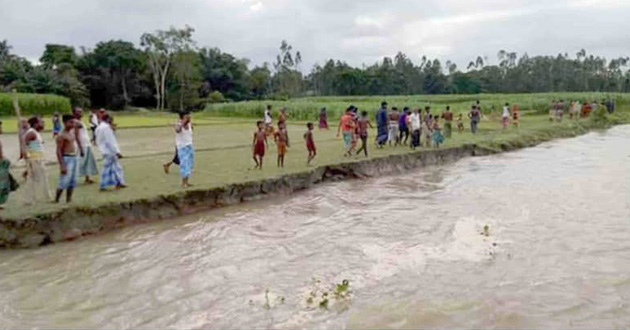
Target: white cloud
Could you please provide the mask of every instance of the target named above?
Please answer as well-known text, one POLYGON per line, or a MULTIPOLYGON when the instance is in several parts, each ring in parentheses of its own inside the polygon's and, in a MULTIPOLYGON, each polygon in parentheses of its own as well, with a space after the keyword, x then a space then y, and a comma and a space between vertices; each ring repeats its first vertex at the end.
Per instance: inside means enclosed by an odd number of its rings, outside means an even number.
POLYGON ((417 62, 422 55, 455 61, 461 68, 479 55, 495 60, 500 48, 532 55, 566 53, 573 54, 583 47, 589 52, 611 57, 630 54, 630 0, 421 0, 342 0, 67 0, 27 0, 15 1, 1 0, 3 5, 0 14, 0 38, 6 38, 17 53, 28 58, 40 58, 45 43, 59 43, 90 47, 101 40, 122 39, 137 42, 143 32, 188 24, 196 29, 195 38, 200 46, 217 47, 241 57, 247 57, 255 64, 274 60, 281 40, 285 39, 302 52, 305 70, 317 62, 321 63, 330 58, 344 60, 353 65, 370 64, 384 56, 392 56, 401 50, 417 62))

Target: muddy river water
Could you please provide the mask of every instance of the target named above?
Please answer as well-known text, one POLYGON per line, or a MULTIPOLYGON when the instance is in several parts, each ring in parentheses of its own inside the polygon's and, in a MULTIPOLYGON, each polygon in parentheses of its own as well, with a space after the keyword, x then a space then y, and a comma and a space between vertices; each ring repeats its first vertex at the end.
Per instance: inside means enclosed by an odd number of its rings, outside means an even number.
POLYGON ((449 165, 414 170, 399 175, 321 185, 312 190, 169 221, 137 226, 102 235, 34 250, 0 251, 0 328, 444 328, 566 328, 630 328, 630 125, 571 139, 559 140, 526 150, 494 156, 465 159, 449 165), (350 285, 335 287, 347 279, 350 285))

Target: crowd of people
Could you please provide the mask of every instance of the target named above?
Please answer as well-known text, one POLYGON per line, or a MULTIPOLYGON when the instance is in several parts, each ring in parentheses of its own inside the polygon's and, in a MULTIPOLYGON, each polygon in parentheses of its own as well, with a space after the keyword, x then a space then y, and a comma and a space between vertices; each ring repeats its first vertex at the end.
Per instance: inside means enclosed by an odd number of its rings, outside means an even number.
MULTIPOLYGON (((81 176, 85 178, 85 184, 94 184, 93 178, 99 174, 93 146, 98 147, 103 159, 100 171, 100 191, 106 191, 111 187, 122 189, 127 187, 122 166, 120 160, 122 156, 115 134, 116 126, 113 122, 113 117, 104 110, 92 110, 89 117, 89 129, 92 133, 91 138, 86 125, 82 122, 83 110, 77 107, 73 109, 72 114, 54 115, 52 121, 59 172, 58 186, 54 197, 50 194, 48 175, 45 165, 43 140, 41 133, 44 128, 44 121, 38 116, 20 120, 20 158, 25 160, 26 168, 23 174, 25 203, 30 204, 52 201, 59 202, 65 191, 67 203, 72 202, 72 195, 81 176)), ((396 107, 388 108, 387 102, 382 102, 376 113, 374 126, 370 120, 367 111, 361 111, 353 105, 349 106, 341 117, 337 129, 337 137, 342 137, 344 157, 362 155, 369 157, 369 129, 376 128, 375 144, 377 148, 406 146, 414 150, 423 146, 439 148, 446 139, 451 138, 455 128, 459 133, 465 130, 463 113, 455 115, 448 106, 439 114, 433 113, 430 106, 412 109, 404 106, 401 111, 396 107)), ((273 124, 272 106, 267 106, 262 120, 257 122, 252 142, 252 153, 256 169, 262 169, 269 138, 277 145, 277 167, 284 167, 285 159, 290 143, 287 127, 287 113, 285 108, 280 109, 276 128, 273 124)), ((174 126, 175 140, 175 152, 172 160, 162 165, 167 174, 172 164, 179 166, 182 187, 186 188, 191 186, 189 179, 193 172, 195 157, 193 142, 193 127, 190 113, 182 112, 174 126)), ((561 122, 564 115, 568 114, 571 119, 586 118, 601 105, 611 114, 615 109, 615 101, 589 102, 572 101, 567 105, 562 99, 551 103, 549 121, 561 122)), ((10 163, 2 154, 2 146, 0 143, 0 208, 20 185, 10 173, 10 163)), ((511 125, 519 127, 519 105, 506 103, 501 112, 501 122, 505 130, 511 125)), ((317 154, 314 138, 314 124, 309 122, 303 135, 307 153, 307 166, 310 166, 317 154)), ((477 134, 483 114, 480 102, 476 100, 467 115, 471 133, 477 134)), ((327 110, 323 107, 319 114, 319 130, 329 130, 327 110)), ((3 125, 0 121, 0 134, 3 125)))

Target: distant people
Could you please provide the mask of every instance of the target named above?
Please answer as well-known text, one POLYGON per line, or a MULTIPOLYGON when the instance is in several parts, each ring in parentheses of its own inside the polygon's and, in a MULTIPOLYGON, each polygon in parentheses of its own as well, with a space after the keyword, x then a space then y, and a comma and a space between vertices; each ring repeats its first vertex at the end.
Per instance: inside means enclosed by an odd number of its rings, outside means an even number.
POLYGON ((433 119, 432 125, 432 129, 431 138, 435 147, 439 149, 440 145, 444 142, 444 137, 441 132, 441 129, 439 123, 439 117, 435 116, 433 119))
POLYGON ((457 128, 460 133, 461 133, 465 130, 465 126, 463 120, 463 115, 461 112, 458 116, 457 123, 457 128))
MULTIPOLYGON (((8 200, 10 193, 15 191, 18 189, 19 185, 15 179, 11 174, 10 169, 11 164, 9 160, 4 156, 2 144, 0 140, 0 210, 4 210, 4 205, 8 200)), ((4 133, 3 132, 2 127, 2 123, 0 120, 0 134, 4 133)))
POLYGON ((351 145, 355 129, 355 124, 354 120, 353 111, 352 111, 355 107, 351 106, 346 109, 346 113, 341 117, 338 127, 337 132, 337 137, 339 137, 341 132, 343 136, 344 148, 344 156, 351 156, 351 145))
POLYGON ((52 117, 53 131, 53 139, 56 139, 62 129, 62 125, 60 120, 60 116, 59 113, 55 112, 52 117))
POLYGON ((306 143, 306 147, 308 152, 307 161, 307 166, 310 166, 312 161, 316 156, 316 147, 314 141, 313 134, 313 130, 314 126, 311 122, 307 123, 307 131, 304 135, 304 138, 306 143))
POLYGON ((321 108, 319 115, 319 124, 318 126, 320 130, 323 129, 324 129, 328 130, 329 128, 327 118, 327 110, 324 106, 324 108, 321 108))
POLYGON ((357 125, 357 134, 361 141, 361 147, 357 150, 356 154, 358 155, 362 152, 364 152, 365 157, 368 157, 368 148, 367 144, 368 136, 368 128, 374 128, 369 120, 367 111, 362 111, 361 116, 358 120, 357 125))
POLYGON ((95 109, 91 109, 91 111, 89 119, 90 127, 92 134, 92 143, 95 144, 95 131, 98 126, 99 122, 97 110, 95 109))
POLYGON ((612 98, 608 98, 606 101, 605 105, 608 113, 610 114, 614 113, 615 109, 615 103, 613 99, 612 98))
POLYGON ((262 170, 263 163, 263 159, 265 154, 265 149, 268 144, 267 139, 267 135, 265 129, 265 124, 263 121, 259 121, 256 123, 257 127, 257 131, 254 132, 253 137, 253 141, 252 145, 253 151, 253 158, 256 164, 255 168, 262 170))
POLYGON ((512 112, 512 122, 514 127, 518 128, 519 124, 519 108, 517 104, 513 104, 512 107, 511 114, 512 112))
POLYGON ((79 176, 85 177, 85 184, 91 184, 95 182, 90 178, 99 174, 96 160, 88 132, 81 120, 83 111, 81 108, 77 107, 73 109, 73 116, 75 120, 75 127, 76 137, 80 151, 79 168, 79 176))
MULTIPOLYGON (((280 125, 286 125, 287 118, 286 109, 287 108, 283 107, 280 109, 280 113, 278 117, 278 127, 280 127, 280 125)), ((286 129, 286 126, 285 127, 286 129)))
POLYGON ((422 130, 424 137, 423 135, 424 144, 427 148, 431 146, 432 137, 432 133, 433 117, 430 113, 428 116, 426 114, 424 120, 423 120, 421 132, 422 130))
POLYGON ((382 148, 387 142, 388 138, 389 130, 387 110, 387 106, 388 106, 387 102, 383 101, 380 108, 376 113, 377 136, 376 138, 377 146, 382 148))
POLYGON ((77 142, 75 128, 75 118, 71 115, 63 115, 62 119, 63 121, 64 127, 63 131, 59 134, 56 141, 57 147, 57 157, 60 168, 60 175, 54 203, 59 203, 61 197, 64 191, 66 191, 66 202, 69 203, 72 201, 72 196, 74 189, 77 185, 79 170, 79 159, 77 142))
POLYGON ((425 122, 430 126, 430 122, 432 121, 432 117, 431 110, 430 106, 426 106, 423 120, 425 122))
POLYGON ((120 160, 122 157, 112 125, 110 124, 111 118, 109 114, 105 113, 99 113, 100 117, 100 121, 95 133, 97 144, 103 158, 100 182, 100 191, 106 191, 108 187, 113 186, 118 190, 128 187, 126 186, 123 169, 120 160))
POLYGON ((272 106, 268 104, 264 113, 264 123, 265 131, 267 135, 273 135, 273 127, 272 122, 273 124, 272 110, 272 106))
POLYGON ((191 114, 187 112, 181 112, 179 115, 180 119, 175 126, 175 133, 176 153, 179 163, 181 182, 181 186, 186 189, 192 185, 188 182, 193 172, 195 157, 193 141, 193 128, 191 114))
POLYGON ((404 107, 402 113, 399 118, 398 122, 399 130, 399 137, 398 139, 400 144, 405 145, 407 145, 410 133, 409 128, 407 123, 408 121, 408 116, 410 115, 410 111, 409 107, 404 107))
POLYGON ((400 115, 398 111, 398 108, 394 107, 393 107, 389 115, 389 131, 388 140, 391 147, 393 141, 394 146, 398 145, 399 143, 399 125, 398 121, 400 117, 400 115))
POLYGON ((474 105, 468 115, 468 116, 470 120, 470 125, 472 134, 476 134, 478 130, 478 126, 481 118, 481 114, 479 110, 476 105, 474 105))
POLYGON ((581 109, 581 113, 580 117, 582 118, 586 118, 589 116, 592 109, 590 102, 587 99, 582 105, 581 109))
POLYGON ((359 138, 358 125, 359 116, 358 113, 358 108, 351 105, 352 109, 352 115, 354 127, 354 130, 352 136, 351 144, 349 152, 351 155, 356 150, 359 138))
POLYGON ((549 121, 552 122, 553 122, 556 116, 557 107, 557 103, 555 99, 553 99, 551 104, 549 112, 549 121))
POLYGON ((508 128, 509 124, 510 117, 511 113, 510 112, 510 108, 509 103, 505 103, 505 104, 502 110, 502 125, 504 130, 508 128))
POLYGON ((411 130, 411 141, 410 146, 412 150, 420 146, 421 126, 421 116, 420 111, 417 107, 409 117, 409 126, 411 130))
POLYGON ((280 168, 284 168, 284 163, 285 157, 287 150, 290 146, 288 133, 286 129, 285 123, 279 124, 278 129, 274 136, 274 140, 277 146, 277 166, 280 168))
POLYGON ((561 100, 557 103, 556 108, 556 121, 558 122, 562 122, 564 113, 565 111, 565 104, 564 100, 561 100))
POLYGON ((444 118, 444 133, 445 137, 450 138, 452 135, 452 131, 453 125, 452 127, 453 118, 453 114, 450 109, 450 106, 446 106, 446 110, 442 115, 443 120, 444 118))
POLYGON ((31 204, 51 201, 51 196, 49 188, 48 178, 45 165, 43 140, 40 132, 44 129, 44 124, 40 117, 34 116, 28 120, 29 128, 25 133, 23 138, 26 147, 26 163, 27 165, 25 173, 26 181, 24 186, 25 200, 27 204, 31 204))

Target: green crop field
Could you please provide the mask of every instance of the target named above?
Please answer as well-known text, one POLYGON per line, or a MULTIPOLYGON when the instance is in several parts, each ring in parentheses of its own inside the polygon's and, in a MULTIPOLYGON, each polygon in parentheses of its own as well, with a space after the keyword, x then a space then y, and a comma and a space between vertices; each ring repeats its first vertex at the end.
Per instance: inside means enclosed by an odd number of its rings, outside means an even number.
MULTIPOLYGON (((307 154, 302 135, 305 131, 304 119, 315 120, 306 115, 308 108, 304 103, 316 110, 323 105, 336 112, 329 114, 330 130, 314 131, 318 154, 314 162, 315 166, 362 160, 361 156, 343 157, 341 139, 337 138, 335 130, 339 112, 350 103, 369 109, 376 108, 382 99, 387 100, 391 106, 401 107, 408 103, 410 107, 432 104, 439 112, 445 104, 457 105, 455 111, 465 111, 477 97, 465 96, 438 96, 433 97, 415 96, 407 97, 333 98, 306 99, 275 103, 278 107, 287 106, 291 114, 302 105, 304 110, 304 116, 289 120, 289 131, 291 144, 284 169, 275 167, 276 149, 271 139, 263 171, 254 170, 251 158, 251 140, 259 114, 255 112, 244 115, 257 104, 261 106, 268 102, 251 102, 220 105, 224 109, 234 109, 230 116, 238 116, 243 118, 226 117, 224 112, 215 113, 211 109, 193 115, 193 120, 198 126, 194 133, 196 153, 195 171, 191 180, 194 185, 193 189, 207 189, 227 184, 280 176, 284 174, 307 171, 306 160, 307 154)), ((175 114, 116 114, 116 121, 123 129, 116 131, 124 157, 122 162, 130 188, 121 191, 102 193, 98 191, 98 185, 81 186, 76 190, 73 205, 87 207, 153 197, 181 192, 179 175, 175 166, 169 175, 163 174, 162 163, 171 159, 174 148, 174 139, 171 125, 177 118, 175 114)), ((613 95, 618 100, 618 109, 612 117, 602 114, 587 119, 550 123, 547 114, 539 114, 522 105, 523 114, 520 128, 502 129, 498 114, 487 114, 481 124, 478 135, 472 135, 467 129, 462 133, 454 132, 453 138, 447 139, 442 148, 456 147, 468 143, 474 143, 490 148, 499 148, 502 143, 518 144, 531 140, 546 140, 559 136, 570 136, 612 124, 630 123, 630 106, 626 105, 627 95, 613 95)), ((487 109, 506 101, 521 104, 545 104, 553 98, 602 99, 604 94, 545 94, 541 95, 479 95, 482 106, 487 109)), ((66 204, 44 204, 25 208, 22 199, 23 189, 11 195, 5 209, 0 214, 4 218, 20 218, 64 208, 66 204)), ((7 134, 1 137, 6 153, 14 164, 13 173, 18 178, 24 164, 16 161, 17 143, 14 134, 7 134)), ((405 147, 375 149, 371 142, 370 158, 411 152, 405 147)), ((56 185, 59 169, 53 162, 48 168, 52 191, 56 185)), ((45 134, 48 159, 54 162, 54 144, 49 135, 45 134)), ((375 135, 375 131, 370 131, 370 142, 375 135)))

